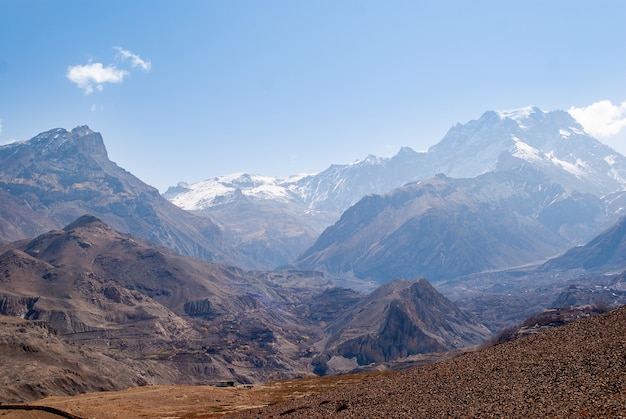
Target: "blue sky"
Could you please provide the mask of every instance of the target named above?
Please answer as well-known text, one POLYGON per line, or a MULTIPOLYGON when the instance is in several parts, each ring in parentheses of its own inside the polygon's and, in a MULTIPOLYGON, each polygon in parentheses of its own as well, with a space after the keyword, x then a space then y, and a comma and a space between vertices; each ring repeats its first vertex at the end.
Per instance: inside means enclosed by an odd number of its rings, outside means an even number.
POLYGON ((571 110, 597 138, 626 154, 626 1, 529 0, 525 1, 462 1, 272 0, 175 1, 141 0, 126 1, 0 0, 0 144, 29 139, 41 132, 58 127, 70 129, 85 124, 102 133, 111 160, 162 191, 180 181, 194 182, 219 175, 242 171, 274 176, 321 171, 333 163, 344 164, 371 154, 389 156, 405 145, 421 151, 438 142, 452 125, 479 118, 484 111, 536 105, 545 110, 571 110))

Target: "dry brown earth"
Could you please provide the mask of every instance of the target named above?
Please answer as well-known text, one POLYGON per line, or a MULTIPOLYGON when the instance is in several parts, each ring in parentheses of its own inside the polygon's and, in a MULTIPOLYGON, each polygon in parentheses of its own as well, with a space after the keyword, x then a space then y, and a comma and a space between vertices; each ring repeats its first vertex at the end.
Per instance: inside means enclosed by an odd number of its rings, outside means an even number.
POLYGON ((214 386, 155 386, 134 388, 122 391, 90 393, 73 397, 61 396, 52 396, 29 404, 53 407, 81 417, 97 419, 120 418, 128 419, 151 418, 205 418, 222 417, 226 413, 261 407, 281 403, 308 395, 352 384, 357 385, 370 377, 389 373, 365 373, 356 375, 347 375, 339 377, 319 377, 288 380, 262 385, 219 388, 214 386))
POLYGON ((606 314, 586 319, 538 334, 408 371, 377 377, 365 382, 258 410, 243 412, 234 416, 244 418, 295 417, 317 418, 338 417, 392 417, 396 418, 487 417, 536 417, 613 418, 626 417, 626 306, 606 314))
POLYGON ((54 397, 41 400, 37 404, 52 406, 83 417, 106 418, 199 418, 222 417, 255 418, 288 417, 322 418, 331 417, 389 417, 400 418, 481 417, 502 417, 613 418, 626 417, 626 306, 599 316, 585 319, 541 333, 402 372, 371 373, 338 377, 327 377, 292 380, 247 389, 243 387, 221 389, 213 387, 158 387, 138 388, 120 392, 87 394, 72 398, 54 397))

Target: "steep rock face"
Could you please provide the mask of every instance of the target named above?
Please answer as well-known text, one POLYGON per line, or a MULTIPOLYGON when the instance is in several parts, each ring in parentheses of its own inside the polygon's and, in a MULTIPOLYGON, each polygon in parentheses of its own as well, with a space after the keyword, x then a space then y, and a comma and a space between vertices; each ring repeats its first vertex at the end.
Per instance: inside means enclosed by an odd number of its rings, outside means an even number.
POLYGON ((209 316, 213 313, 211 303, 209 299, 205 299, 201 300, 188 301, 184 303, 184 309, 185 313, 191 316, 209 316))
POLYGON ((355 359, 358 365, 390 361, 416 354, 432 352, 439 352, 482 342, 490 333, 485 327, 478 324, 469 316, 461 311, 455 304, 440 294, 424 279, 413 281, 396 280, 378 289, 338 317, 326 327, 329 336, 321 353, 314 362, 319 374, 328 371, 329 363, 337 363, 337 357, 347 359, 355 359))
POLYGON ((61 228, 85 213, 97 215, 117 230, 128 232, 166 246, 184 254, 209 260, 235 261, 237 253, 225 246, 218 228, 207 218, 195 217, 173 205, 159 195, 157 190, 147 185, 109 160, 101 135, 84 126, 72 130, 56 129, 41 134, 28 141, 0 146, 0 216, 0 240, 14 240, 37 235, 49 230, 61 228))

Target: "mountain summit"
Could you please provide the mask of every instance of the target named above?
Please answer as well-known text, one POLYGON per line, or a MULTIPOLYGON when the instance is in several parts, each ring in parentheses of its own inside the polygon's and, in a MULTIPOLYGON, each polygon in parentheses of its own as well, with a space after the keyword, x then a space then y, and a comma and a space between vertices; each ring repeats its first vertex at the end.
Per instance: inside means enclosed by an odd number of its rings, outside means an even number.
POLYGON ((71 130, 55 129, 42 133, 27 141, 0 146, 0 240, 14 240, 35 236, 52 229, 59 229, 86 213, 93 214, 117 230, 134 234, 187 255, 215 261, 230 261, 241 260, 246 264, 246 258, 224 246, 219 228, 207 218, 196 217, 171 204, 154 189, 109 160, 102 136, 85 125, 71 130))
POLYGON ((436 172, 445 174, 451 177, 474 177, 490 171, 504 170, 524 164, 532 165, 569 190, 592 193, 599 196, 622 189, 626 183, 626 158, 587 134, 579 123, 569 113, 562 111, 545 112, 536 107, 527 107, 519 109, 504 111, 487 111, 479 119, 453 126, 440 142, 428 149, 429 164, 436 172))
MULTIPOLYGON (((493 172, 526 175, 531 174, 537 187, 550 189, 534 196, 543 195, 551 201, 543 203, 536 202, 535 215, 541 214, 541 223, 566 239, 560 243, 578 244, 585 241, 613 222, 626 206, 626 158, 586 133, 581 125, 565 111, 546 112, 533 106, 513 110, 487 111, 478 119, 453 126, 439 143, 424 152, 418 152, 403 146, 396 155, 390 158, 370 156, 350 164, 334 165, 317 174, 279 179, 247 174, 222 176, 194 184, 180 184, 163 195, 182 208, 191 209, 215 220, 228 232, 226 236, 236 248, 242 248, 260 263, 271 259, 269 268, 289 262, 293 255, 304 253, 322 231, 337 221, 342 213, 368 195, 383 195, 396 188, 441 174, 451 178, 472 178, 493 172), (278 237, 283 232, 302 232, 298 238, 277 246, 268 244, 271 237, 278 237)), ((484 198, 488 202, 498 199, 498 194, 484 198)), ((553 249, 555 241, 551 239, 549 248, 553 249)), ((528 207, 528 201, 518 204, 528 207)), ((493 176, 484 179, 495 180, 493 176)))
POLYGON ((340 213, 368 194, 382 194, 410 182, 425 179, 440 173, 457 178, 475 177, 488 172, 507 169, 527 163, 554 177, 557 182, 570 189, 600 195, 621 190, 626 184, 626 158, 587 134, 579 123, 568 113, 561 110, 546 112, 533 105, 519 109, 486 112, 478 119, 453 126, 439 143, 429 148, 427 152, 416 152, 408 147, 402 147, 396 155, 390 158, 370 156, 349 164, 333 165, 318 174, 285 178, 276 178, 245 174, 223 176, 191 185, 182 183, 166 192, 165 196, 177 205, 189 209, 202 210, 222 204, 237 188, 244 195, 261 200, 270 199, 272 194, 277 200, 298 199, 312 210, 340 213))

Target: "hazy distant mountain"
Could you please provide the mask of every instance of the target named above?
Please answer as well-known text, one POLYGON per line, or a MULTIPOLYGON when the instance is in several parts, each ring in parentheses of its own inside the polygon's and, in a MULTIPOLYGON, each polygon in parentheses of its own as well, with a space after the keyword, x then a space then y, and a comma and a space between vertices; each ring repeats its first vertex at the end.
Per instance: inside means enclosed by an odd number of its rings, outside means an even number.
POLYGON ((603 214, 602 202, 593 195, 571 196, 558 185, 548 182, 542 175, 531 168, 527 167, 516 170, 493 172, 471 179, 454 179, 441 176, 407 185, 382 196, 374 195, 365 198, 345 212, 337 223, 327 229, 320 237, 294 264, 302 269, 321 270, 337 277, 348 276, 384 283, 396 278, 425 277, 432 281, 452 278, 476 272, 500 269, 536 262, 554 255, 570 246, 569 242, 559 231, 589 230, 603 214), (585 201, 589 211, 578 213, 576 218, 555 220, 545 216, 566 201, 575 208, 578 199, 585 201), (545 217, 550 222, 541 222, 545 217))
POLYGON ((546 174, 550 180, 563 186, 569 191, 589 192, 599 196, 624 189, 626 182, 626 158, 612 149, 585 133, 581 125, 565 111, 544 112, 535 106, 508 111, 487 111, 477 120, 453 126, 441 141, 425 152, 416 152, 405 146, 392 158, 371 156, 350 164, 333 165, 319 174, 294 176, 289 178, 275 178, 244 174, 220 177, 190 185, 183 183, 169 189, 164 195, 181 207, 190 210, 206 209, 234 198, 237 192, 255 199, 302 203, 311 209, 341 213, 366 195, 384 193, 410 182, 428 178, 440 173, 457 178, 474 177, 484 173, 519 166, 524 161, 546 174))
POLYGON ((161 196, 156 189, 147 185, 109 160, 101 135, 84 126, 72 130, 56 129, 40 134, 28 141, 0 146, 0 240, 14 240, 37 235, 52 229, 59 229, 86 213, 96 214, 117 230, 131 233, 171 248, 184 254, 210 260, 247 262, 245 257, 224 244, 218 227, 207 218, 197 217, 173 205, 161 196))
POLYGON ((430 148, 428 152, 432 166, 437 167, 437 173, 441 172, 451 177, 473 177, 491 171, 517 167, 523 162, 531 165, 545 174, 552 182, 560 184, 568 191, 588 192, 600 196, 623 189, 626 184, 626 158, 612 149, 585 133, 581 125, 566 112, 562 111, 543 112, 537 106, 508 111, 490 111, 483 114, 480 119, 463 124, 456 124, 438 144, 430 148))
POLYGON ((583 246, 578 246, 569 250, 561 256, 551 259, 542 267, 547 270, 552 269, 583 269, 591 271, 599 269, 605 272, 626 269, 626 216, 607 229, 583 246))
POLYGON ((200 216, 210 217, 221 229, 226 243, 243 253, 261 268, 270 269, 289 263, 310 246, 324 229, 338 218, 338 214, 313 210, 296 194, 288 188, 287 183, 295 179, 286 180, 249 174, 236 174, 227 176, 221 176, 191 185, 181 183, 176 187, 170 188, 163 196, 179 207, 200 216))
POLYGON ((267 250, 266 256, 281 254, 272 261, 283 261, 296 250, 304 252, 304 244, 338 219, 341 213, 367 195, 382 194, 411 182, 426 179, 441 173, 453 178, 472 178, 486 173, 530 166, 545 177, 545 181, 559 186, 563 191, 559 202, 542 211, 542 223, 551 229, 561 229, 558 233, 571 243, 579 243, 597 232, 598 225, 605 226, 626 208, 626 158, 585 133, 582 127, 567 113, 562 111, 544 112, 533 106, 510 111, 488 111, 477 120, 453 126, 440 142, 425 152, 416 152, 405 146, 392 158, 368 157, 350 164, 332 166, 318 174, 281 179, 243 174, 220 177, 190 185, 182 183, 168 190, 166 197, 183 208, 198 211, 210 216, 226 230, 231 232, 233 244, 267 250), (288 223, 290 231, 303 231, 297 242, 291 240, 289 252, 268 245, 270 235, 275 238, 284 233, 275 224, 277 220, 288 223), (605 219, 589 225, 574 219, 590 219, 598 212, 606 212, 605 219), (247 212, 240 213, 235 203, 244 201, 247 212), (262 225, 268 231, 267 236, 256 225, 262 225), (251 225, 241 224, 244 219, 251 225), (571 224, 577 228, 567 230, 571 224))
POLYGON ((499 330, 547 308, 578 306, 588 304, 599 304, 612 308, 626 304, 626 217, 619 220, 583 245, 571 248, 545 262, 503 270, 477 273, 458 277, 452 280, 435 283, 438 290, 451 298, 464 310, 475 315, 480 321, 492 330, 499 330))

